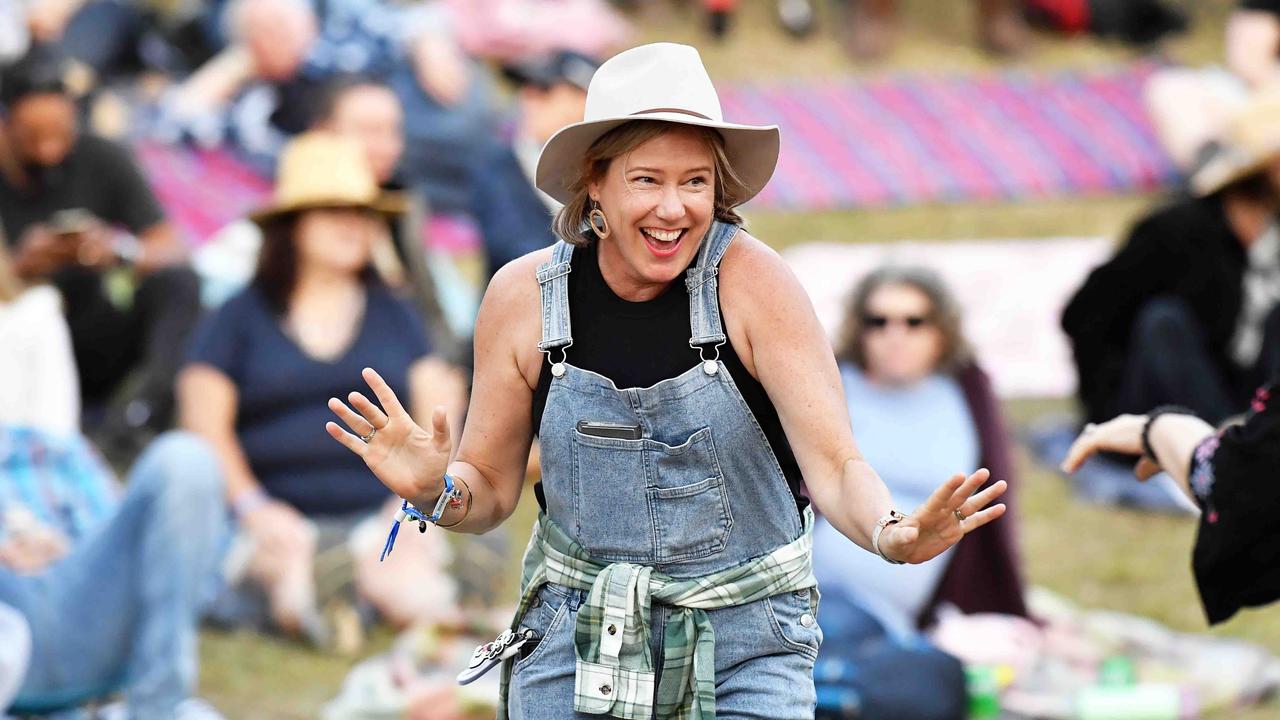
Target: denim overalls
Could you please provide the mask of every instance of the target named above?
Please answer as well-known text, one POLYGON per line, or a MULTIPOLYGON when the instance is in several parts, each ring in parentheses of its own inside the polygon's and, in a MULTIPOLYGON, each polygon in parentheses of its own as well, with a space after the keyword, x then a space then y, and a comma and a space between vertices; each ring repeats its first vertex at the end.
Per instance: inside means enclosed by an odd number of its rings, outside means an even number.
MULTIPOLYGON (((720 319, 717 286, 718 263, 738 230, 737 226, 714 222, 685 278, 690 298, 691 343, 705 360, 678 376, 645 388, 618 389, 608 378, 573 366, 567 283, 573 246, 558 242, 551 262, 539 269, 543 327, 540 349, 547 353, 552 378, 540 429, 542 476, 547 516, 574 537, 596 561, 638 563, 679 579, 706 575, 766 554, 800 536, 803 524, 793 495, 763 432, 718 356, 718 347, 727 341, 720 319), (581 420, 640 425, 642 440, 604 438, 580 433, 575 426, 581 420)), ((815 703, 812 668, 823 635, 816 622, 817 591, 801 590, 708 612, 715 631, 716 706, 718 718, 812 719, 815 703)), ((512 668, 508 710, 511 718, 558 720, 595 717, 574 712, 574 619, 586 592, 548 583, 519 623, 538 632, 543 640, 512 668)), ((662 628, 671 609, 654 603, 650 627, 662 628)), ((654 658, 662 658, 662 633, 653 632, 650 642, 654 658)))

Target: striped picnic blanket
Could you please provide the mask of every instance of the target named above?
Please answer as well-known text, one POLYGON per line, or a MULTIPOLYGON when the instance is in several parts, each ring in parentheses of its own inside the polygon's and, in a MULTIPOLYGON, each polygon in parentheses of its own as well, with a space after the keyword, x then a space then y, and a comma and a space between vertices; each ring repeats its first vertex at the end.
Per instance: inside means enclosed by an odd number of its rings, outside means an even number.
POLYGON ((778 123, 783 133, 782 152, 776 174, 757 202, 760 207, 801 210, 1099 194, 1155 188, 1175 180, 1178 172, 1158 142, 1141 100, 1142 85, 1157 66, 1146 62, 1094 71, 1047 72, 1009 71, 969 76, 903 75, 879 79, 834 78, 722 87, 721 95, 725 116, 744 123, 778 123))

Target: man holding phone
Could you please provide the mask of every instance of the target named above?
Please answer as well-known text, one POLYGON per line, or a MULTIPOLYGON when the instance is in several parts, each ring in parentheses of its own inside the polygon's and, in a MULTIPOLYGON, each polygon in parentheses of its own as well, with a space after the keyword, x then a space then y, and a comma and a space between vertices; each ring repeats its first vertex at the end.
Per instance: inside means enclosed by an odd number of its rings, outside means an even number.
POLYGON ((28 282, 50 280, 62 294, 76 359, 86 416, 95 427, 87 428, 114 459, 128 461, 149 435, 169 425, 175 364, 199 310, 198 279, 185 264, 185 252, 128 150, 115 143, 79 130, 77 105, 66 83, 68 62, 56 49, 38 45, 0 78, 3 124, 0 133, 0 218, 19 275, 28 282), (120 302, 107 293, 106 273, 123 262, 132 265, 132 297, 120 302))

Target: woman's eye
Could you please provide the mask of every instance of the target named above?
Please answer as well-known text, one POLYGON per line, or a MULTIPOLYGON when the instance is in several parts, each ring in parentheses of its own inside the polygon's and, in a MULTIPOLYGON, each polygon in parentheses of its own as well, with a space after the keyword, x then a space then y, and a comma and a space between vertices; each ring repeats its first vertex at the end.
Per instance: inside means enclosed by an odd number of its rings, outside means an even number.
POLYGON ((700 187, 706 185, 706 179, 702 177, 695 177, 688 182, 695 187, 700 187))
POLYGON ((633 182, 650 184, 656 181, 650 176, 640 176, 633 179, 633 182))

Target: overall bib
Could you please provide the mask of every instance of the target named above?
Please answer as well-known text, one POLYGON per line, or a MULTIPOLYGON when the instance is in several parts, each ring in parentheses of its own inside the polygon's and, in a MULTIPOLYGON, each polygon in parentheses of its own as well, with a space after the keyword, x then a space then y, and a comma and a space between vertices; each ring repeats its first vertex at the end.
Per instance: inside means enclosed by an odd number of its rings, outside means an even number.
MULTIPOLYGON (((540 522, 552 524, 600 569, 626 569, 633 592, 638 578, 647 589, 650 571, 670 587, 694 585, 686 580, 726 574, 789 546, 795 550, 792 578, 755 590, 753 600, 732 599, 737 588, 719 587, 720 607, 704 598, 716 594, 703 587, 702 616, 714 630, 698 639, 714 645, 714 686, 710 717, 782 720, 813 718, 815 699, 812 669, 823 636, 816 620, 817 600, 807 542, 811 512, 801 513, 767 439, 722 362, 717 349, 727 341, 721 322, 717 286, 718 264, 739 228, 715 221, 685 279, 689 294, 690 344, 704 359, 685 372, 646 388, 618 388, 609 378, 571 365, 572 343, 568 288, 573 246, 559 242, 549 263, 539 269, 543 330, 539 348, 547 354, 552 378, 540 427, 542 479, 547 508, 540 522), (641 439, 605 438, 578 432, 579 420, 640 426, 641 439)), ((534 629, 542 641, 510 668, 506 710, 509 717, 529 720, 601 717, 574 709, 593 706, 592 713, 632 716, 607 704, 622 688, 575 677, 578 661, 574 627, 591 594, 588 590, 544 579, 526 594, 517 626, 534 629)), ((641 607, 648 607, 647 652, 662 683, 667 624, 674 613, 686 612, 654 592, 651 606, 647 594, 641 607)), ((686 717, 654 702, 653 717, 686 717)), ((526 583, 539 534, 537 530, 526 561, 526 583)), ((655 352, 691 352, 683 348, 655 348, 655 352)))

